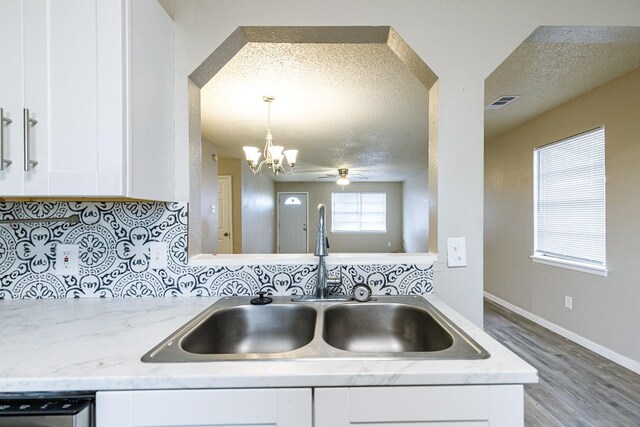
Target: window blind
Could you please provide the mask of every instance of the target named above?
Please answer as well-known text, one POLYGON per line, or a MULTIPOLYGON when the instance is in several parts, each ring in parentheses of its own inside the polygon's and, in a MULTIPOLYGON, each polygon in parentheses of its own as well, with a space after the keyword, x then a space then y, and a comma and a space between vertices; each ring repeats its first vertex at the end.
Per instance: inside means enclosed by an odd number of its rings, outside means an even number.
POLYGON ((364 193, 342 192, 340 193, 332 193, 332 232, 386 232, 386 193, 364 193))
POLYGON ((605 231, 605 136, 603 127, 580 134, 535 150, 534 155, 535 245, 535 254, 603 266, 606 262, 605 231))

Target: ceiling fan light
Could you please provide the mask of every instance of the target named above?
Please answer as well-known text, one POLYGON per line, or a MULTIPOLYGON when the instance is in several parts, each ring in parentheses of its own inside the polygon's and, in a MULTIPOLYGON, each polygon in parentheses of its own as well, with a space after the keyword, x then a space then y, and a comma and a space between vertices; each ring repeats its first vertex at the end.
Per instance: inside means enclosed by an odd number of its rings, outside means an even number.
POLYGON ((348 178, 344 177, 340 177, 336 182, 338 185, 343 186, 350 184, 350 180, 348 178))

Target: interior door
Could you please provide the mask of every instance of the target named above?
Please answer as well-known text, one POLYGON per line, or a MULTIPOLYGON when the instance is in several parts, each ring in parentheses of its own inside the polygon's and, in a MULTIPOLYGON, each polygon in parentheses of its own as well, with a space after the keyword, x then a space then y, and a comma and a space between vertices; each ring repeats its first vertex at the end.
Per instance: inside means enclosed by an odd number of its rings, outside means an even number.
POLYGON ((308 237, 307 229, 308 207, 308 193, 278 193, 278 253, 307 253, 308 237))
POLYGON ((232 228, 232 177, 227 175, 218 176, 218 254, 233 254, 233 242, 231 234, 232 228))

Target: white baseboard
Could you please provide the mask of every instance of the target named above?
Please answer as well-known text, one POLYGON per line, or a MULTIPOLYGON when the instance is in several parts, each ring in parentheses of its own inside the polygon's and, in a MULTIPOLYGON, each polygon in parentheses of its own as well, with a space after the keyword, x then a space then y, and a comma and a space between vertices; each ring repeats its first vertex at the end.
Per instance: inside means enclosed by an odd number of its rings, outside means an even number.
POLYGON ((515 313, 520 315, 535 323, 572 341, 612 361, 636 373, 640 374, 640 362, 621 355, 612 350, 590 340, 527 311, 520 308, 485 291, 484 295, 487 299, 500 305, 515 313))

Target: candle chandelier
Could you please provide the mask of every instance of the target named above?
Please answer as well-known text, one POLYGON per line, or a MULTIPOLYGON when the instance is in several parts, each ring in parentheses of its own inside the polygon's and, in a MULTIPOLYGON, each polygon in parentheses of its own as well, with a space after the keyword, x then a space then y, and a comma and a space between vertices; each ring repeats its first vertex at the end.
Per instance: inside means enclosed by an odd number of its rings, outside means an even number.
POLYGON ((260 173, 265 164, 276 176, 280 173, 291 174, 295 165, 298 150, 284 150, 284 146, 273 145, 273 138, 271 132, 271 116, 270 112, 271 104, 275 98, 272 96, 263 96, 263 101, 267 103, 268 115, 266 141, 264 149, 261 153, 259 148, 251 146, 244 146, 243 149, 245 153, 246 159, 252 173, 256 175, 260 173), (264 156, 264 160, 260 161, 260 156, 264 156))

